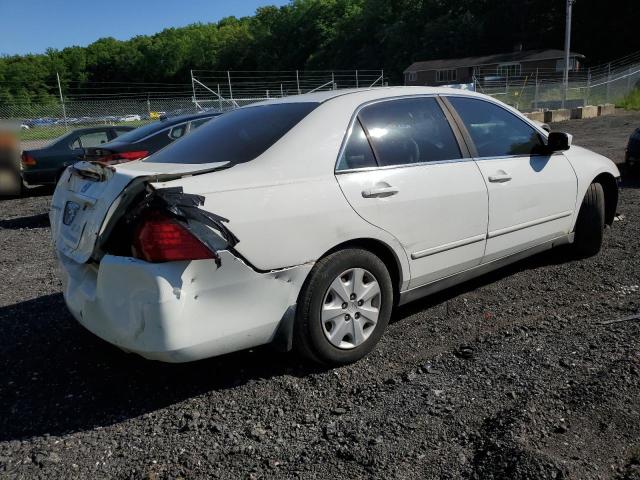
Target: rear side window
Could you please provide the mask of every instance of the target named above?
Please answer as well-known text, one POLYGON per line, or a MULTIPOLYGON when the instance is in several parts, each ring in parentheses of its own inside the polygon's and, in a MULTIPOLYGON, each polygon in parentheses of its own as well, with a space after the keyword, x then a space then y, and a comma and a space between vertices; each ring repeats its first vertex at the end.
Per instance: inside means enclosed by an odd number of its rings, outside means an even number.
POLYGON ((169 135, 172 139, 177 139, 181 137, 185 134, 187 128, 187 124, 186 123, 174 127, 170 130, 169 135))
POLYGON ((540 134, 533 128, 525 122, 506 110, 492 103, 478 99, 458 97, 447 97, 459 114, 471 137, 478 151, 479 157, 490 157, 537 154, 544 152, 544 145, 540 134))
POLYGON ((73 149, 80 148, 84 148, 95 147, 100 145, 109 141, 108 136, 106 131, 104 132, 97 132, 89 133, 81 135, 69 146, 73 149))
POLYGON ((212 119, 210 118, 203 118, 205 119, 196 120, 192 121, 190 125, 190 130, 194 130, 210 120, 212 119))
POLYGON ((378 166, 376 161, 366 135, 360 122, 357 118, 354 123, 347 142, 338 162, 337 169, 338 171, 378 166))
POLYGON ((435 99, 422 97, 380 102, 363 108, 358 115, 370 138, 379 166, 399 165, 457 159, 461 158, 461 152, 452 130, 442 110, 435 99))
POLYGON ((161 121, 156 121, 139 127, 124 133, 118 136, 118 140, 122 142, 131 143, 137 142, 147 136, 157 132, 158 130, 162 129, 163 125, 161 121))
POLYGON ((179 142, 175 142, 144 160, 156 163, 178 163, 197 164, 229 161, 233 164, 248 162, 262 154, 319 105, 314 102, 295 102, 241 108, 222 115, 202 126, 179 142))

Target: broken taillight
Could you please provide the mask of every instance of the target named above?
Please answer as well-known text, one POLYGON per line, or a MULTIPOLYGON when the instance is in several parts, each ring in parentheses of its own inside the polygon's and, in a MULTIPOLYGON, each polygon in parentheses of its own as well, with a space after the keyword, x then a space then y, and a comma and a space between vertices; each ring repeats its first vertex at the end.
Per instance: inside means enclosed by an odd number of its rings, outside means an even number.
POLYGON ((144 158, 148 156, 150 152, 143 150, 135 151, 119 152, 110 154, 98 160, 102 163, 109 164, 115 164, 127 162, 144 158))
POLYGON ((134 235, 133 248, 136 257, 146 261, 155 263, 162 262, 207 259, 217 259, 216 253, 207 247, 186 228, 175 220, 157 212, 150 212, 138 227, 134 235))
POLYGON ((35 166, 37 163, 34 157, 29 154, 25 152, 23 152, 21 156, 21 162, 23 166, 35 166))

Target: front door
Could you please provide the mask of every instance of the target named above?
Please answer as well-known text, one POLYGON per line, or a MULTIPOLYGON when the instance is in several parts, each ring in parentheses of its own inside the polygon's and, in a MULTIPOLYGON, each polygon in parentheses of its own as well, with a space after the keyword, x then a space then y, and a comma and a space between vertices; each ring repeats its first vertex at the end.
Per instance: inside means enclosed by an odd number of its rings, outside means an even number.
POLYGON ((477 165, 469 158, 463 158, 459 144, 446 117, 435 98, 431 97, 413 97, 379 102, 366 106, 359 111, 338 163, 337 179, 349 203, 364 219, 394 235, 404 247, 410 262, 412 288, 478 265, 484 253, 488 213, 486 187, 477 165))
POLYGON ((486 182, 489 194, 489 218, 486 253, 483 262, 487 262, 525 249, 569 233, 577 196, 577 178, 569 162, 562 153, 549 154, 545 152, 541 133, 523 120, 499 105, 480 99, 453 96, 447 98, 462 120, 477 151, 476 161, 486 182))

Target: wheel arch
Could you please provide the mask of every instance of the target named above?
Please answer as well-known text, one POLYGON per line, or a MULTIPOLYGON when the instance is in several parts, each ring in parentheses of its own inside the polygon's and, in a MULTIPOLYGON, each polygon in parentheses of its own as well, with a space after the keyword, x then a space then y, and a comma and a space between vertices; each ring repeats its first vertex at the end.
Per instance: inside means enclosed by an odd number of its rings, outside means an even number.
POLYGON ((616 214, 618 201, 618 187, 616 179, 611 173, 604 172, 596 176, 591 183, 598 183, 603 187, 605 206, 605 224, 610 225, 613 223, 616 214))
POLYGON ((393 248, 384 242, 378 239, 364 237, 349 240, 341 243, 333 247, 324 253, 320 258, 323 258, 337 251, 352 248, 360 248, 369 251, 379 257, 383 262, 387 268, 391 277, 394 296, 394 303, 398 302, 400 292, 402 288, 404 275, 402 264, 393 248))

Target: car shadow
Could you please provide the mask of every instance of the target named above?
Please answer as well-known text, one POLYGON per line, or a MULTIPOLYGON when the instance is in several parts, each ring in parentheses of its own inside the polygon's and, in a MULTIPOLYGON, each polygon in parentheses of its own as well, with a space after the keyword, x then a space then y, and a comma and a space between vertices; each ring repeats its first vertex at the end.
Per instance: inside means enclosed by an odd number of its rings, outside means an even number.
POLYGON ((50 226, 48 214, 44 213, 40 214, 3 220, 0 220, 0 229, 9 229, 13 230, 22 229, 46 228, 50 226))
POLYGON ((530 166, 534 172, 540 172, 545 168, 549 161, 551 157, 548 155, 532 155, 529 160, 530 166))
POLYGON ((56 186, 42 185, 41 186, 23 187, 22 191, 20 195, 0 195, 0 201, 9 200, 13 200, 22 198, 35 197, 48 196, 52 195, 56 186))
MULTIPOLYGON (((3 332, 0 342, 0 414, 0 441, 17 440, 46 434, 57 435, 110 425, 163 408, 209 391, 229 389, 259 379, 287 375, 301 377, 327 370, 302 361, 294 354, 279 353, 268 347, 262 347, 186 364, 168 364, 145 360, 133 354, 128 354, 101 340, 81 327, 68 312, 61 293, 40 297, 0 308, 0 322, 3 332)), ((520 271, 566 262, 570 256, 564 248, 558 248, 541 254, 397 309, 392 316, 396 322, 460 295, 520 271)))
POLYGON ((67 311, 62 295, 57 293, 0 308, 0 323, 3 331, 0 344, 0 441, 17 440, 46 434, 57 435, 109 425, 163 408, 209 391, 229 389, 258 379, 284 375, 300 377, 323 371, 290 354, 279 353, 267 346, 186 364, 168 364, 145 360, 133 354, 128 354, 94 336, 78 324, 67 311))
POLYGON ((523 271, 532 270, 548 266, 564 264, 570 261, 578 260, 571 250, 570 246, 564 245, 540 253, 469 280, 421 299, 396 308, 392 322, 400 321, 421 311, 438 306, 452 299, 493 283, 523 271))
POLYGON ((626 164, 617 164, 621 174, 622 188, 640 188, 640 164, 632 167, 626 164))

